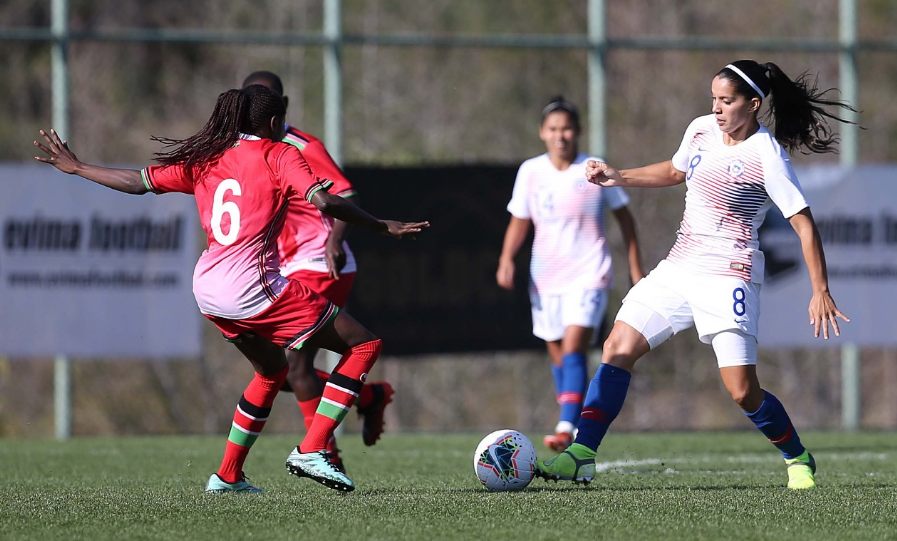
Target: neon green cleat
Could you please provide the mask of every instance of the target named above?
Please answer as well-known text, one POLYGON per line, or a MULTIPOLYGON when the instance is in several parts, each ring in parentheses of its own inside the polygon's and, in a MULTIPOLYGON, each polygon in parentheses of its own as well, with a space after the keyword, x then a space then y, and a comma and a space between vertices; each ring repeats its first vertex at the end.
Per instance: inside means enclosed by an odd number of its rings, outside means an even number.
POLYGON ((261 494, 265 491, 249 484, 244 475, 234 483, 228 483, 223 480, 216 474, 212 474, 209 479, 205 492, 217 494, 226 493, 248 493, 261 494))
POLYGON ((793 459, 786 459, 785 462, 788 466, 788 474, 789 476, 788 489, 806 489, 815 488, 816 484, 814 475, 816 471, 816 463, 814 457, 806 450, 802 455, 793 459))
POLYGON ((536 475, 547 480, 564 480, 587 484, 595 478, 595 460, 596 452, 580 444, 574 443, 561 453, 546 461, 537 460, 536 475))

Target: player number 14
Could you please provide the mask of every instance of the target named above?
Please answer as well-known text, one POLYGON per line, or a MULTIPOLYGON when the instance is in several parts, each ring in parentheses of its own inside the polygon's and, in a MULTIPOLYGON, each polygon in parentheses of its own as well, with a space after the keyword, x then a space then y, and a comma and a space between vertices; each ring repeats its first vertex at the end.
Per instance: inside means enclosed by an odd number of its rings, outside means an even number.
POLYGON ((214 195, 211 220, 211 226, 214 238, 217 242, 223 246, 230 245, 236 241, 240 226, 240 213, 238 205, 233 201, 224 201, 224 196, 228 191, 233 192, 233 196, 240 196, 242 192, 241 187, 238 181, 234 179, 225 179, 217 187, 214 195), (225 234, 222 229, 222 220, 225 215, 228 215, 230 219, 230 226, 228 232, 225 234))

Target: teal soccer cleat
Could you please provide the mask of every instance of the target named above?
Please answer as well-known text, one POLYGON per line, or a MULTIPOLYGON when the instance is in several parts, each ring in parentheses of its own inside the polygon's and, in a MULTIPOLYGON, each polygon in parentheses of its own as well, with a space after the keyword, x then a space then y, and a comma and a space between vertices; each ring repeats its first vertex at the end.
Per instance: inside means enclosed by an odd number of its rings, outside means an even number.
POLYGON ((289 455, 286 462, 286 467, 290 473, 299 477, 307 477, 329 488, 349 493, 355 489, 355 484, 350 478, 340 471, 336 465, 331 461, 330 454, 326 451, 319 451, 308 453, 301 453, 297 446, 289 455))
POLYGON ((245 475, 233 483, 228 483, 224 481, 216 474, 211 474, 205 490, 206 493, 220 494, 225 493, 246 493, 261 494, 265 491, 249 484, 246 479, 245 475))

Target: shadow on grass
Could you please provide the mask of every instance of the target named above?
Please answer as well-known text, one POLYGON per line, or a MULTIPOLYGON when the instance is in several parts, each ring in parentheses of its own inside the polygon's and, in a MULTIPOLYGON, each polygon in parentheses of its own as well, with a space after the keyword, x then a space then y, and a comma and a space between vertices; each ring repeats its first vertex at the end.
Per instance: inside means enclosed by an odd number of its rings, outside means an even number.
POLYGON ((536 491, 542 492, 577 491, 630 492, 691 492, 702 491, 713 492, 718 491, 741 490, 749 491, 775 488, 777 487, 764 484, 760 485, 730 485, 698 486, 694 485, 680 486, 620 486, 598 485, 593 483, 586 487, 578 486, 567 486, 532 488, 526 489, 531 492, 536 491))
MULTIPOLYGON (((398 494, 409 495, 427 493, 436 494, 487 495, 518 494, 522 495, 537 493, 569 493, 578 492, 585 493, 595 491, 610 493, 615 492, 705 492, 728 491, 732 490, 741 491, 770 490, 783 487, 765 484, 752 485, 698 486, 693 485, 683 486, 619 486, 599 485, 593 483, 587 486, 564 484, 545 486, 535 486, 531 485, 521 491, 491 492, 482 488, 469 488, 465 487, 449 488, 404 489, 398 488, 373 488, 360 491, 366 496, 394 496, 398 494)), ((856 487, 876 487, 876 485, 856 485, 856 487)), ((880 485, 881 488, 894 488, 887 485, 880 485)))

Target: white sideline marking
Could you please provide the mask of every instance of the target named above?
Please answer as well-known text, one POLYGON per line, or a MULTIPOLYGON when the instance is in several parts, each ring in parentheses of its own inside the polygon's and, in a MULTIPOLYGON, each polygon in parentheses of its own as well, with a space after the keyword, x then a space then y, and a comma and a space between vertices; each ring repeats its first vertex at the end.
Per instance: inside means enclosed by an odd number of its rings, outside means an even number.
MULTIPOLYGON (((769 452, 755 453, 747 453, 735 455, 706 454, 681 456, 671 456, 667 458, 650 457, 642 459, 631 459, 600 462, 596 462, 596 473, 615 470, 624 471, 628 468, 636 468, 648 466, 667 466, 667 473, 679 473, 669 466, 682 466, 726 462, 730 464, 745 464, 780 463, 781 455, 772 448, 769 452)), ((365 453, 378 456, 426 457, 432 459, 466 457, 473 457, 472 453, 455 449, 415 450, 404 449, 400 450, 391 450, 367 449, 365 453)), ((830 452, 813 453, 816 457, 826 461, 845 460, 860 460, 885 461, 890 459, 894 453, 871 452, 849 453, 830 452)), ((743 470, 724 471, 718 470, 700 470, 709 473, 743 473, 743 470)))
MULTIPOLYGON (((751 454, 729 455, 725 457, 718 455, 692 455, 687 457, 653 458, 596 462, 596 473, 618 470, 624 473, 629 469, 647 466, 667 466, 663 471, 658 470, 652 473, 681 473, 669 465, 689 465, 725 461, 731 463, 766 463, 777 462, 782 459, 775 453, 751 454)), ((882 461, 890 459, 888 453, 878 453, 866 452, 864 453, 819 453, 818 456, 826 460, 875 460, 882 461)), ((712 473, 727 473, 738 474, 744 471, 712 471, 712 473)))
POLYGON ((659 465, 665 462, 660 459, 656 458, 647 458, 649 459, 633 460, 625 460, 605 462, 596 462, 596 473, 603 472, 610 470, 630 467, 634 467, 650 465, 659 465))

